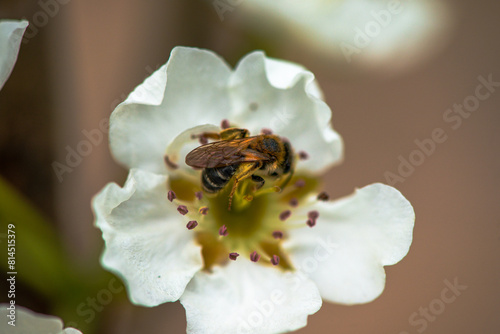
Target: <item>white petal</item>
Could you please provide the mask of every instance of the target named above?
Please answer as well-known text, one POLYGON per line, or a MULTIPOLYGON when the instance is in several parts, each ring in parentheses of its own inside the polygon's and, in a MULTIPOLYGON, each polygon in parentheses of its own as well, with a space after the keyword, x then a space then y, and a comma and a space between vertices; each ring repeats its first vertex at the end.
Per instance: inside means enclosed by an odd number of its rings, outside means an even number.
POLYGON ((13 320, 8 316, 12 314, 12 309, 8 309, 8 307, 13 307, 9 304, 0 304, 0 317, 2 320, 0 323, 0 332, 4 334, 81 334, 81 332, 72 328, 63 329, 63 323, 58 317, 36 313, 26 308, 15 305, 15 326, 9 325, 8 322, 13 320))
POLYGON ((226 267, 215 267, 212 273, 200 272, 192 279, 180 301, 186 309, 188 326, 187 333, 222 334, 235 334, 245 333, 260 334, 288 332, 305 326, 307 322, 307 316, 319 310, 322 302, 316 286, 308 279, 299 273, 283 272, 276 268, 261 265, 240 257, 234 262, 230 262, 226 267))
POLYGON ((304 1, 282 0, 269 1, 265 0, 245 0, 243 5, 253 12, 254 19, 262 20, 263 14, 272 15, 281 27, 285 26, 287 32, 291 32, 300 39, 299 43, 313 48, 343 61, 357 63, 374 68, 382 68, 386 70, 397 70, 415 64, 442 47, 451 27, 449 10, 443 2, 431 0, 405 1, 381 0, 340 0, 334 1, 314 0, 304 1))
POLYGON ((28 25, 28 22, 24 20, 19 21, 9 20, 1 20, 0 23, 0 90, 8 78, 17 59, 21 41, 25 30, 28 25))
POLYGON ((294 64, 266 58, 262 52, 254 52, 242 59, 231 78, 231 88, 234 114, 230 119, 240 126, 247 128, 254 134, 259 133, 262 128, 267 128, 279 135, 288 138, 296 151, 306 151, 311 158, 298 164, 297 169, 306 169, 312 172, 319 172, 329 167, 341 159, 343 146, 341 138, 330 126, 331 111, 324 101, 319 98, 321 94, 312 73, 294 64))
POLYGON ((158 173, 165 173, 166 169, 163 159, 167 146, 178 134, 187 129, 202 124, 210 124, 219 125, 222 120, 228 117, 230 110, 230 104, 227 91, 227 84, 231 70, 224 61, 212 52, 193 48, 175 47, 172 52, 168 63, 159 69, 141 85, 121 104, 112 113, 110 123, 110 143, 112 152, 117 160, 129 168, 139 168, 158 173))
POLYGON ((284 245, 289 250, 294 265, 306 272, 317 285, 323 298, 329 301, 350 304, 370 302, 382 293, 385 283, 385 273, 383 266, 395 264, 407 254, 412 241, 412 234, 415 216, 411 204, 394 188, 381 184, 373 184, 358 190, 351 196, 332 202, 321 202, 315 201, 310 205, 299 209, 292 217, 303 218, 299 223, 304 224, 307 211, 316 209, 319 213, 318 224, 312 228, 307 227, 291 231, 290 240, 284 245))
POLYGON ((178 299, 193 276, 203 266, 200 248, 193 240, 194 234, 185 227, 188 220, 177 212, 175 204, 167 200, 167 177, 139 170, 132 169, 123 189, 112 183, 107 185, 93 200, 93 207, 96 218, 96 224, 102 231, 106 245, 102 260, 103 266, 119 274, 126 283, 131 300, 135 303, 147 306, 153 306, 178 299))

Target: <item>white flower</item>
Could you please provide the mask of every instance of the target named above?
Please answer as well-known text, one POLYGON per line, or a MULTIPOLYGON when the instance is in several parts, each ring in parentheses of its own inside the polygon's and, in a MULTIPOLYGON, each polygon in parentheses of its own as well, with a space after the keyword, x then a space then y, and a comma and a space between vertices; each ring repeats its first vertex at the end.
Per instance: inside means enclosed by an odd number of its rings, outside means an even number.
POLYGON ((0 91, 8 78, 16 61, 20 46, 21 41, 25 30, 28 25, 28 22, 24 20, 19 21, 11 20, 0 20, 0 91))
POLYGON ((206 50, 178 47, 173 50, 169 61, 142 84, 112 113, 110 124, 110 142, 114 157, 131 171, 124 187, 109 183, 93 200, 96 224, 101 229, 106 245, 101 264, 122 277, 126 284, 131 301, 148 307, 180 299, 186 310, 189 333, 274 333, 291 331, 306 325, 308 315, 317 312, 323 300, 348 304, 370 302, 383 291, 385 280, 384 265, 393 265, 405 256, 411 243, 414 215, 411 205, 397 190, 379 183, 355 191, 354 195, 335 202, 326 201, 326 195, 318 196, 318 174, 340 160, 342 155, 342 140, 330 125, 331 114, 311 73, 298 65, 268 58, 261 51, 248 54, 233 71, 216 55, 206 50), (203 133, 219 131, 228 124, 249 130, 252 135, 258 135, 263 128, 288 139, 295 151, 295 176, 281 193, 275 192, 273 180, 267 179, 263 189, 252 191, 252 181, 242 181, 233 199, 233 207, 228 211, 228 186, 216 196, 202 193, 200 171, 187 166, 184 161, 186 154, 199 145, 198 140, 203 133))
MULTIPOLYGON (((260 23, 266 15, 270 18, 264 19, 267 23, 266 28, 271 24, 281 27, 281 31, 289 33, 294 37, 300 39, 301 44, 328 55, 360 66, 391 71, 399 70, 416 64, 442 48, 445 44, 452 25, 449 10, 443 2, 431 0, 312 0, 305 1, 294 0, 244 0, 242 4, 241 13, 249 12, 253 14, 248 18, 260 23)), ((264 33, 269 34, 269 28, 264 33)), ((263 26, 259 23, 257 27, 263 26)))
POLYGON ((70 327, 63 329, 63 323, 59 318, 52 316, 36 313, 26 308, 15 305, 7 304, 0 304, 0 318, 2 319, 0 323, 0 332, 4 334, 83 334, 79 331, 70 327))

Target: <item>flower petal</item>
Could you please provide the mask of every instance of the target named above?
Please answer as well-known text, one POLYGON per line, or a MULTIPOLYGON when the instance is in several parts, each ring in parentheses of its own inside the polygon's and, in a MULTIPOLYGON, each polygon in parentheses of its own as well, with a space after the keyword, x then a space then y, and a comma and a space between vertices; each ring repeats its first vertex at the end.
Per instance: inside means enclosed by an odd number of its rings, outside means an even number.
POLYGON ((16 305, 15 306, 15 327, 7 323, 13 319, 8 318, 12 311, 7 308, 12 306, 9 304, 0 304, 0 316, 2 320, 0 327, 1 333, 6 334, 17 334, 21 333, 38 334, 82 334, 81 332, 73 328, 67 328, 63 330, 63 325, 62 320, 54 316, 47 315, 36 313, 26 308, 16 305))
POLYGON ((0 23, 0 91, 8 78, 17 59, 21 41, 25 30, 29 23, 25 20, 18 21, 12 20, 1 20, 0 23))
POLYGON ((383 266, 395 264, 407 254, 412 241, 412 232, 415 218, 412 206, 395 188, 381 184, 373 184, 358 190, 351 196, 332 202, 315 201, 307 207, 300 208, 292 217, 304 217, 302 223, 305 227, 306 213, 311 210, 316 210, 320 213, 316 227, 291 230, 290 239, 284 246, 289 250, 294 265, 309 274, 310 278, 316 282, 323 298, 332 302, 350 304, 370 302, 382 293, 385 283, 385 273, 383 266))
POLYGON ((231 78, 231 88, 234 114, 230 119, 240 126, 247 128, 253 134, 259 133, 262 128, 268 128, 277 134, 288 138, 296 151, 306 151, 310 158, 298 164, 297 169, 306 169, 312 172, 319 172, 329 167, 340 160, 342 156, 343 145, 340 136, 330 127, 331 111, 324 101, 320 99, 321 93, 312 73, 297 65, 287 62, 266 58, 263 52, 253 52, 241 60, 231 78))
POLYGON ((265 266, 251 262, 247 259, 240 258, 223 267, 215 267, 212 273, 200 272, 195 276, 186 289, 180 300, 186 310, 188 326, 187 333, 226 334, 244 333, 261 334, 288 332, 305 326, 307 322, 307 316, 318 311, 322 303, 321 298, 315 285, 308 279, 299 273, 283 272, 276 268, 265 266))
POLYGON ((227 83, 231 70, 223 60, 212 52, 193 48, 175 47, 172 52, 169 61, 135 89, 132 94, 112 112, 110 123, 110 143, 112 152, 117 160, 129 168, 139 168, 158 173, 165 173, 166 169, 163 159, 168 144, 181 132, 189 128, 202 124, 212 124, 217 125, 229 115, 230 107, 227 91, 227 83))
POLYGON ((150 173, 145 171, 132 169, 123 189, 113 183, 107 185, 93 200, 93 207, 96 218, 96 224, 102 231, 106 246, 102 259, 103 266, 122 276, 128 288, 130 299, 135 303, 147 306, 153 306, 178 299, 193 276, 202 266, 200 247, 195 244, 192 233, 186 229, 187 218, 183 218, 176 210, 176 205, 167 200, 167 177, 150 173))

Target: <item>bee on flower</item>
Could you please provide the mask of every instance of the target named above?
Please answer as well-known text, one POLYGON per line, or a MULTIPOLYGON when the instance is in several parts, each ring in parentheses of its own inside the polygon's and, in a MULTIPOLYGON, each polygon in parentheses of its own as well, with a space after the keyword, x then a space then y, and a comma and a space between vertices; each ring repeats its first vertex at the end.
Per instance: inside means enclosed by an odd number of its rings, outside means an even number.
POLYGON ((332 201, 321 186, 320 174, 341 160, 343 146, 341 138, 330 126, 331 113, 311 72, 296 64, 266 57, 262 52, 254 52, 244 57, 234 70, 211 51, 176 46, 168 62, 137 87, 112 113, 110 121, 110 146, 115 159, 131 171, 124 186, 110 183, 92 200, 96 226, 101 229, 105 243, 102 265, 122 277, 132 303, 150 307, 179 300, 186 309, 188 333, 278 333, 296 330, 306 325, 307 317, 320 309, 323 300, 346 304, 367 303, 380 295, 386 285, 383 266, 395 264, 407 254, 412 240, 414 214, 412 206, 396 189, 382 184, 372 184, 343 199, 332 201))

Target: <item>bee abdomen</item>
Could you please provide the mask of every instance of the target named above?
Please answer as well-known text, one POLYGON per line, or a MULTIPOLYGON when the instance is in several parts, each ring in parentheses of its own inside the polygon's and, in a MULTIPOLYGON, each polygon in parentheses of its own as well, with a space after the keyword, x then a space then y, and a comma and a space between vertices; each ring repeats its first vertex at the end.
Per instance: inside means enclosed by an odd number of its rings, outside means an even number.
POLYGON ((202 182, 203 188, 206 192, 210 193, 214 193, 222 189, 228 182, 234 174, 237 168, 237 165, 232 165, 228 166, 214 168, 207 168, 202 171, 202 182))

